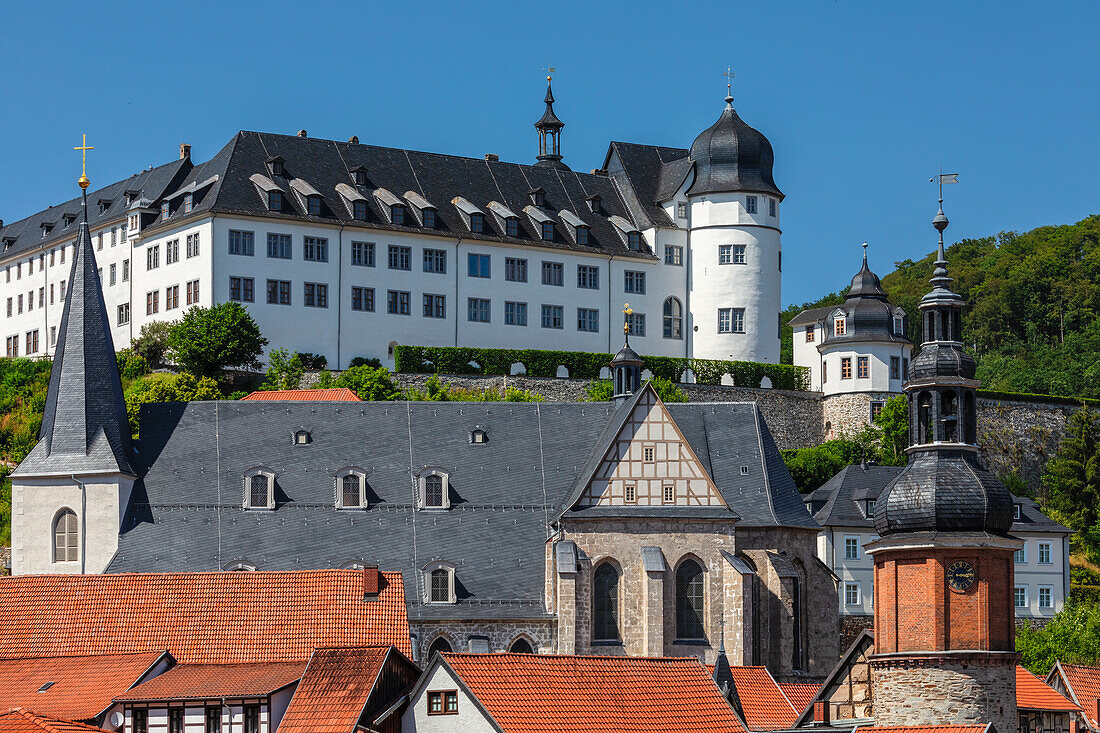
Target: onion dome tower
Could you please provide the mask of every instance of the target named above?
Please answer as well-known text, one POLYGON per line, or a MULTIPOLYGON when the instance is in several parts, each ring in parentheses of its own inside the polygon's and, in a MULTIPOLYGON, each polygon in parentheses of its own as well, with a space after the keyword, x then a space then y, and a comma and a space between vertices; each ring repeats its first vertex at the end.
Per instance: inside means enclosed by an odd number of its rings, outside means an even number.
POLYGON ((569 170, 568 166, 563 163, 560 147, 561 130, 565 125, 555 114, 553 108, 554 98, 551 86, 551 76, 548 75, 546 96, 544 100, 546 107, 543 115, 535 124, 539 139, 539 152, 536 165, 564 170, 569 170))
POLYGON ((1023 544, 1008 534, 1013 521, 1011 496, 1002 484, 978 463, 977 456, 974 361, 963 349, 960 333, 963 298, 950 290, 942 233, 948 224, 941 201, 933 225, 940 235, 931 291, 919 303, 924 333, 921 353, 913 360, 905 389, 910 402, 911 428, 908 466, 889 484, 875 506, 874 521, 880 539, 866 546, 875 563, 875 655, 871 658, 873 701, 876 726, 942 724, 993 723, 999 731, 1016 728, 1013 554, 1023 544))

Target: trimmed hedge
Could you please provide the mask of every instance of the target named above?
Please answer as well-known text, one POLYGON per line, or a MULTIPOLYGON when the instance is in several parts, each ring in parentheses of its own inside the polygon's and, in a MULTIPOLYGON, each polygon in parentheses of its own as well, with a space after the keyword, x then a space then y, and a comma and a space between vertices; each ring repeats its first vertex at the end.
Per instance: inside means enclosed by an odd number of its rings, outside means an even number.
MULTIPOLYGON (((565 366, 571 378, 598 379, 601 369, 608 366, 614 355, 607 353, 600 353, 522 349, 497 349, 462 347, 434 347, 399 345, 395 349, 395 373, 421 373, 510 375, 512 363, 524 364, 527 377, 556 377, 559 366, 565 366)), ((651 371, 654 377, 663 377, 677 384, 686 370, 692 369, 697 384, 719 385, 724 374, 731 374, 736 386, 759 387, 765 377, 770 378, 772 389, 809 390, 809 372, 805 367, 737 361, 704 360, 657 356, 643 356, 643 368, 651 371)))
POLYGON ((1048 395, 1024 393, 1018 393, 979 389, 976 391, 978 398, 998 399, 1002 400, 1043 403, 1073 405, 1077 406, 1086 405, 1096 408, 1100 406, 1100 400, 1092 398, 1048 395))

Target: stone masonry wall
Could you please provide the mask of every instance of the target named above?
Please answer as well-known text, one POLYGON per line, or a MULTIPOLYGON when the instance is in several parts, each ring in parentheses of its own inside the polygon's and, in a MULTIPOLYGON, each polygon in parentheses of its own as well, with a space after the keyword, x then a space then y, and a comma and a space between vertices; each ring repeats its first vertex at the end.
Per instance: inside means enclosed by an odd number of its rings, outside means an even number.
POLYGON ((422 667, 430 657, 429 648, 441 636, 445 638, 454 652, 470 652, 469 637, 474 636, 488 636, 489 652, 506 652, 517 639, 524 638, 537 653, 552 653, 554 649, 554 623, 551 619, 544 622, 530 621, 476 621, 470 622, 448 621, 419 621, 410 619, 410 631, 417 635, 417 647, 414 652, 422 667))
POLYGON ((956 660, 946 657, 923 658, 907 661, 898 660, 887 662, 872 658, 873 710, 876 726, 955 725, 993 723, 996 731, 1016 731, 1018 722, 1015 695, 1015 663, 1012 655, 999 655, 985 660, 980 653, 956 660))

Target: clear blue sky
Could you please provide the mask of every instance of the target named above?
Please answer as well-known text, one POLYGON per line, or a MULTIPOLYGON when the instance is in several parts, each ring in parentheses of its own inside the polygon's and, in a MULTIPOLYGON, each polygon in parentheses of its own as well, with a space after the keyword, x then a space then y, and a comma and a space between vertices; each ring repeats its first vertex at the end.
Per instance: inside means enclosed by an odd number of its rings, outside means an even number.
POLYGON ((927 179, 939 168, 960 174, 960 184, 946 189, 950 239, 1073 222, 1100 210, 1100 97, 1098 93, 1100 2, 881 2, 838 0, 693 3, 604 2, 494 3, 283 2, 222 3, 7 3, 2 10, 4 49, 0 70, 0 217, 10 222, 74 195, 80 165, 72 148, 88 132, 92 181, 101 185, 176 157, 179 142, 190 142, 196 161, 208 159, 240 129, 293 133, 304 127, 314 136, 474 156, 494 151, 507 161, 533 161, 537 145, 532 123, 541 115, 544 65, 555 65, 556 111, 566 123, 562 141, 566 162, 579 171, 600 166, 610 139, 685 147, 721 113, 727 64, 736 70, 735 105, 744 120, 767 134, 776 152, 775 180, 787 196, 783 212, 784 246, 783 303, 801 302, 844 286, 858 267, 861 241, 868 240, 873 268, 885 274, 896 260, 920 257, 934 248, 935 191, 927 179))

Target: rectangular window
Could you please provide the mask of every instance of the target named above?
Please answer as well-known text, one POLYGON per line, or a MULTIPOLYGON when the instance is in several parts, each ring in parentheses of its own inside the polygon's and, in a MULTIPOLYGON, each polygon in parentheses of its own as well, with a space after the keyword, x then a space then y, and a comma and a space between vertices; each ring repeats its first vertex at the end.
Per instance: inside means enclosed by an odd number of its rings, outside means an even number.
POLYGON ((749 195, 751 196, 746 196, 745 207, 747 213, 752 214, 757 214, 757 196, 753 196, 749 195))
POLYGON ((628 504, 632 504, 636 503, 636 486, 632 484, 628 484, 624 486, 624 502, 628 504))
POLYGON ((387 312, 391 314, 404 315, 410 315, 410 308, 411 294, 406 291, 399 291, 389 290, 387 293, 387 312))
POLYGON ((18 336, 8 336, 6 339, 6 356, 10 358, 18 357, 18 336))
POLYGON ((351 242, 351 264, 355 266, 375 267, 375 246, 373 242, 351 242))
POLYGON ((427 697, 427 714, 432 715, 458 714, 458 700, 457 691, 429 691, 427 697))
POLYGON ((719 245, 719 264, 746 264, 746 259, 745 255, 746 249, 746 245, 735 245, 727 244, 725 245, 719 245))
POLYGON ((122 263, 122 278, 121 278, 123 282, 128 282, 130 274, 130 259, 124 259, 122 263))
POLYGON ((194 233, 186 235, 186 257, 189 258, 197 257, 199 255, 200 247, 200 233, 194 233))
POLYGON ((151 270, 159 267, 160 261, 160 252, 159 245, 153 245, 147 251, 147 270, 151 270))
POLYGON ((260 709, 258 705, 250 705, 244 707, 244 729, 243 733, 259 733, 260 713, 260 709))
POLYGON ((307 283, 304 283, 304 306, 308 307, 327 308, 327 284, 319 283, 307 283))
POLYGON ((745 309, 741 308, 720 308, 718 311, 718 333, 744 333, 744 319, 745 309))
POLYGON ((62 300, 64 300, 66 295, 66 281, 62 280, 59 284, 59 295, 62 300))
POLYGON ((519 220, 515 217, 507 217, 505 220, 505 230, 506 236, 515 238, 519 236, 519 220))
POLYGON ((1028 608, 1027 591, 1027 586, 1015 586, 1014 591, 1014 604, 1015 608, 1028 608))
POLYGON ((253 278, 237 277, 230 277, 230 300, 241 302, 253 302, 254 296, 254 282, 253 278))
POLYGON ((746 264, 746 245, 732 245, 732 264, 746 264))
POLYGON ((870 404, 870 419, 872 423, 876 423, 880 416, 885 406, 885 401, 872 401, 870 404))
POLYGON ((191 280, 186 285, 186 301, 187 305, 197 304, 199 301, 199 280, 191 280))
POLYGON ((7 306, 6 315, 9 319, 13 314, 13 298, 9 297, 7 300, 7 306))
POLYGON ((599 332, 598 321, 598 317, 599 311, 595 309, 583 308, 577 308, 577 327, 578 331, 587 332, 599 332))
POLYGON ((166 287, 165 294, 165 310, 171 310, 179 307, 179 286, 177 285, 166 287))
POLYGON ((629 334, 640 337, 646 336, 646 318, 645 314, 639 313, 633 313, 626 316, 626 322, 629 327, 629 334))
POLYGON ((857 377, 862 379, 869 378, 869 357, 865 356, 859 356, 857 359, 857 377))
POLYGON ((1013 511, 1013 516, 1014 520, 1020 520, 1022 512, 1022 506, 1019 504, 1014 504, 1013 511))
POLYGON ((438 294, 423 294, 423 313, 424 317, 433 318, 445 318, 445 296, 438 294))
POLYGON ((305 236, 303 239, 303 259, 307 261, 320 262, 328 262, 328 256, 327 239, 317 237, 305 236))
POLYGON ((641 271, 624 271, 624 292, 635 294, 646 294, 646 273, 641 271))
POLYGON ((217 707, 207 707, 205 710, 205 733, 221 733, 221 716, 222 718, 221 706, 217 707))
POLYGON ((845 537, 844 544, 845 551, 844 558, 847 560, 857 560, 859 557, 859 546, 858 537, 845 537))
POLYGON ((491 303, 489 299, 473 298, 468 298, 468 320, 472 322, 477 322, 490 323, 490 307, 491 303))
POLYGON ((845 605, 850 606, 857 606, 861 604, 861 600, 860 587, 858 583, 845 583, 845 605))
POLYGON ((523 302, 519 302, 505 301, 505 325, 527 326, 527 303, 523 302))
POLYGON ((808 343, 813 343, 815 340, 815 330, 816 330, 814 325, 806 326, 805 333, 805 341, 808 343))
POLYGON ((168 733, 183 733, 184 709, 180 707, 174 707, 168 709, 168 733))
POLYGON ((1014 551, 1014 562, 1022 564, 1027 562, 1027 546, 1025 542, 1024 546, 1014 551))
POLYGON ((650 463, 654 462, 655 458, 655 448, 652 446, 643 446, 643 459, 645 463, 650 463))
POLYGON ((24 311, 24 297, 21 293, 17 297, 17 313, 21 315, 24 311))
POLYGON ((269 279, 267 282, 267 304, 291 305, 291 297, 290 293, 291 285, 290 281, 276 280, 269 279))
POLYGON ((374 293, 374 288, 358 287, 352 287, 352 310, 373 312, 375 310, 374 293))
POLYGON ((1038 564, 1052 564, 1052 544, 1048 541, 1040 541, 1038 544, 1038 564))
POLYGON ((777 216, 777 203, 775 199, 769 199, 769 216, 773 218, 777 216))
POLYGON ((663 488, 663 493, 662 498, 664 504, 673 504, 675 500, 675 491, 673 485, 664 485, 663 488))
POLYGON ((367 201, 357 200, 353 202, 353 217, 357 220, 366 220, 368 217, 368 206, 367 201))
POLYGON ((555 228, 553 222, 541 222, 541 238, 545 241, 553 241, 555 237, 555 228))
POLYGON ((563 263, 542 261, 542 282, 544 285, 563 286, 563 263))
POLYGON ((394 245, 388 245, 388 267, 392 270, 411 270, 411 247, 394 245))
POLYGON ((281 211, 283 208, 283 191, 268 191, 268 206, 271 211, 281 211))
POLYGON ((683 266, 683 247, 678 245, 665 245, 665 256, 664 258, 665 264, 677 266, 683 266))
POLYGON ((520 282, 527 282, 527 260, 520 258, 505 258, 505 278, 507 281, 520 282))
POLYGON ((468 255, 468 277, 486 278, 490 278, 490 255, 476 254, 472 253, 468 255))
POLYGON ((116 264, 112 263, 109 267, 109 286, 113 286, 116 284, 117 268, 116 264))
POLYGON ((165 243, 165 264, 168 265, 175 263, 179 261, 179 239, 173 239, 175 240, 170 240, 165 243))
POLYGON ((485 222, 484 215, 480 213, 472 213, 470 216, 470 229, 472 233, 483 233, 485 228, 485 222))
POLYGON ((426 208, 422 210, 422 213, 423 227, 434 229, 436 226, 436 212, 434 209, 426 208))
POLYGON ((902 378, 906 380, 909 366, 909 359, 904 357, 903 356, 902 363, 902 378))
POLYGON ((688 211, 687 202, 677 202, 676 206, 677 214, 678 218, 686 219, 688 211))
POLYGON ((26 354, 37 353, 39 346, 39 332, 37 329, 26 333, 25 337, 26 345, 26 354))
POLYGON ((230 230, 228 241, 228 253, 232 255, 254 256, 254 232, 250 231, 230 230))
POLYGON ((281 234, 269 233, 267 237, 267 254, 268 258, 284 259, 291 259, 292 255, 291 248, 291 235, 281 234))
POLYGON ((148 711, 145 709, 133 709, 132 714, 132 733, 147 733, 148 728, 147 723, 147 715, 148 711))
POLYGON ((587 245, 590 241, 590 230, 588 226, 576 226, 576 243, 582 245, 587 245))
POLYGON ((841 379, 852 379, 852 372, 851 357, 842 357, 841 362, 841 379))
POLYGON ((1038 607, 1042 609, 1049 609, 1053 608, 1053 588, 1050 586, 1038 586, 1038 607))
POLYGON ((563 329, 563 306, 555 305, 542 305, 542 318, 542 328, 563 329))
POLYGON ((903 336, 904 326, 904 318, 900 316, 895 316, 893 320, 893 334, 896 336, 903 336))
POLYGON ((446 273, 446 251, 438 249, 429 249, 425 248, 423 255, 423 272, 443 274, 446 273))
POLYGON ((896 356, 890 356, 890 379, 895 380, 900 379, 901 364, 900 357, 896 356))
POLYGON ((117 229, 114 227, 112 227, 111 232, 111 239, 110 243, 111 247, 116 246, 117 242, 117 229))
POLYGON ((597 266, 578 265, 578 282, 577 287, 583 289, 599 289, 599 270, 597 266))
POLYGON ((40 287, 38 291, 38 307, 42 309, 45 305, 45 287, 40 287))
POLYGON ((846 331, 846 322, 844 318, 838 318, 834 320, 834 335, 841 336, 845 335, 846 331))
POLYGON ((147 315, 155 314, 159 312, 159 290, 157 291, 152 291, 147 293, 147 315))

